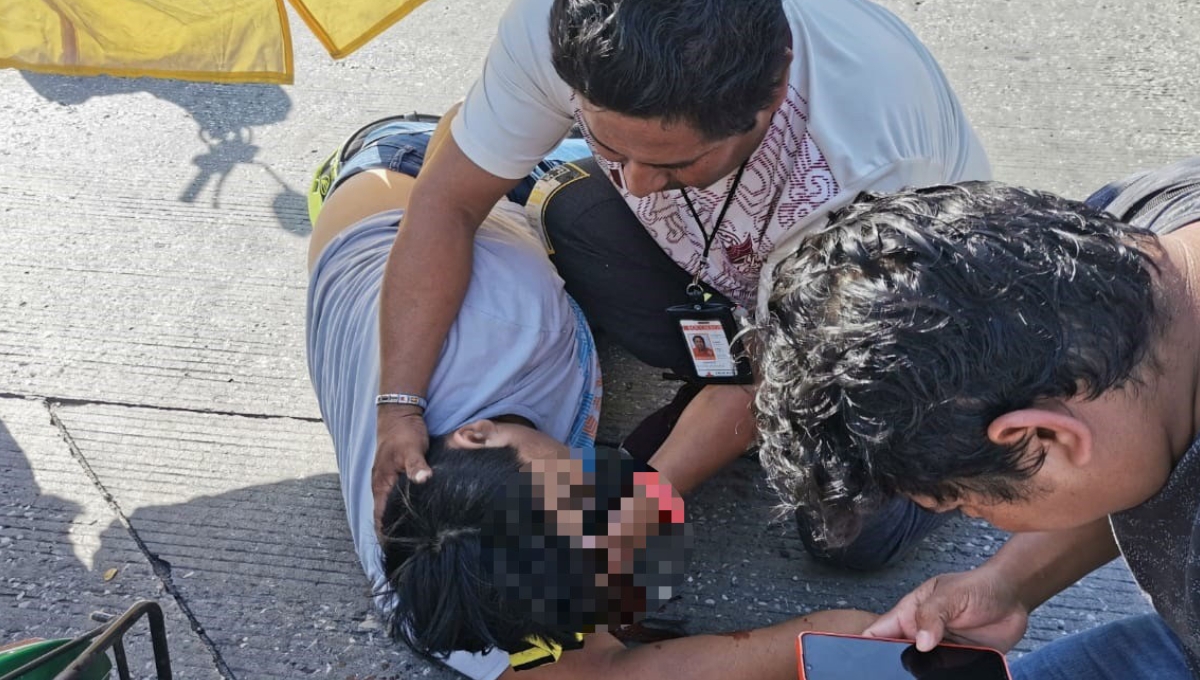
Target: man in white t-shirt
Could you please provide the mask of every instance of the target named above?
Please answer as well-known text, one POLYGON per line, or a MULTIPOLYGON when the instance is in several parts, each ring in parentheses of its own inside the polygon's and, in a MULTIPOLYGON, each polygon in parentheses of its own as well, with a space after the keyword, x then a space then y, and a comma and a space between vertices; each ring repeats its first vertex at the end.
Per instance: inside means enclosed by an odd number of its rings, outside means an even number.
MULTIPOLYGON (((737 456, 753 443, 752 388, 745 385, 714 385, 698 379, 685 336, 665 309, 695 300, 754 317, 775 263, 861 191, 990 178, 987 160, 941 70, 912 33, 893 15, 866 0, 515 0, 505 15, 481 76, 450 123, 450 135, 424 165, 388 263, 381 300, 381 392, 425 397, 434 363, 470 280, 472 239, 489 209, 577 124, 596 157, 545 175, 525 208, 540 223, 568 289, 591 321, 642 360, 690 379, 681 396, 625 441, 630 452, 662 462, 703 452, 717 462, 737 456)), ((400 471, 421 482, 432 473, 423 459, 426 438, 420 408, 387 404, 379 411, 374 484, 377 507, 400 471)), ((899 502, 867 522, 858 545, 826 558, 852 566, 874 568, 897 556, 938 522, 912 505, 899 502)))

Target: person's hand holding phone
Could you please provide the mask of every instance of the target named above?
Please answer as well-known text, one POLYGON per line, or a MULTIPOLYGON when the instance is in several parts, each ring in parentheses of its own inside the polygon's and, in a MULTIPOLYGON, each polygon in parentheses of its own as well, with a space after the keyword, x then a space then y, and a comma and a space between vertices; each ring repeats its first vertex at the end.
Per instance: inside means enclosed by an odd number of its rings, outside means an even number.
POLYGON ((1018 597, 1015 586, 1000 578, 998 573, 984 565, 972 571, 948 574, 932 578, 907 595, 891 610, 882 616, 863 633, 868 636, 886 638, 914 640, 919 651, 929 651, 944 640, 987 647, 1007 652, 1024 636, 1028 623, 1028 610, 1018 597))

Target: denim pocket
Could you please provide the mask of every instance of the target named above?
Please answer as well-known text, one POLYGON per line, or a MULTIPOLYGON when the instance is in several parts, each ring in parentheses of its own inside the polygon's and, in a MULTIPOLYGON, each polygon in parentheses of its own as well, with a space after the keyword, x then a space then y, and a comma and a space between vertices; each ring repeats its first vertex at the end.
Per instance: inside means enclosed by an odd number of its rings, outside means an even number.
POLYGON ((396 146, 387 166, 388 170, 408 175, 413 177, 417 176, 423 164, 428 140, 426 138, 425 143, 418 146, 411 144, 404 144, 396 146))

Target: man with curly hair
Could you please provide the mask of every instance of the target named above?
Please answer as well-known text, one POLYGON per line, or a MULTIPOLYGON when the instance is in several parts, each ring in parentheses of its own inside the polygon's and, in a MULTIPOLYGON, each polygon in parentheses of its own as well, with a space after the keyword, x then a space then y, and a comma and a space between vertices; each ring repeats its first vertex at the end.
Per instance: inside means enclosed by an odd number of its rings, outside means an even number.
POLYGON ((854 538, 862 517, 890 497, 906 497, 932 510, 960 510, 1016 534, 993 558, 974 571, 940 576, 923 584, 867 630, 869 634, 913 639, 926 650, 945 637, 1008 649, 1022 638, 1032 608, 1122 553, 1157 611, 1064 638, 1015 661, 1017 679, 1116 678, 1200 678, 1200 341, 1200 228, 1200 158, 1110 184, 1083 204, 1039 192, 980 182, 864 197, 835 216, 832 228, 810 240, 780 267, 770 301, 771 321, 763 334, 762 385, 758 394, 764 460, 774 487, 824 529, 824 542, 835 546, 854 538))

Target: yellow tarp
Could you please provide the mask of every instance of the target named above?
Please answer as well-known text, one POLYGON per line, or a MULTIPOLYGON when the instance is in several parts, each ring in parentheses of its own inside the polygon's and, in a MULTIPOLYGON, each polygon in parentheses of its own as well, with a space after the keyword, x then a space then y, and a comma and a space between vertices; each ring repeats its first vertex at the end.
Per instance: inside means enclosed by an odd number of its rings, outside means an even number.
MULTIPOLYGON (((284 0, 0 0, 0 67, 76 75, 145 76, 221 82, 291 83, 293 79, 292 46, 284 0)), ((288 0, 334 58, 345 57, 406 15, 426 0, 288 0)))

